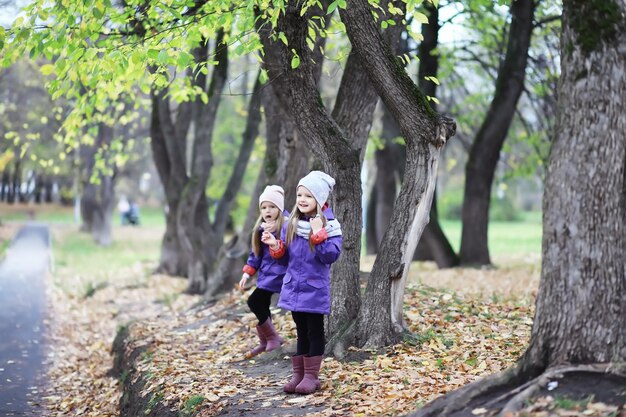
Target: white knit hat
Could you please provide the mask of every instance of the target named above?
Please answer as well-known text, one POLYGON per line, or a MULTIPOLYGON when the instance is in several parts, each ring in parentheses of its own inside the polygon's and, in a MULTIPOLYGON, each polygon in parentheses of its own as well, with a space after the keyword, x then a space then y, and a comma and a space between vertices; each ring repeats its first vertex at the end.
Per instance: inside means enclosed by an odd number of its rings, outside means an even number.
POLYGON ((284 211, 284 189, 277 185, 267 185, 259 198, 259 207, 265 201, 273 203, 281 212, 284 211))
POLYGON ((317 202, 322 208, 327 201, 329 194, 333 189, 335 182, 334 178, 323 172, 319 171, 312 171, 299 181, 298 186, 303 186, 310 191, 317 202))

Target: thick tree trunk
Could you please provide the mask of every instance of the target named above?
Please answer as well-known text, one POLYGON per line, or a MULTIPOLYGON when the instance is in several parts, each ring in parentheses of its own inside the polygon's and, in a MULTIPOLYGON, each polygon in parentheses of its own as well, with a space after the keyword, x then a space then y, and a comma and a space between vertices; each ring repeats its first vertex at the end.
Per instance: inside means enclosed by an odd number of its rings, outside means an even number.
POLYGON ((486 265, 491 263, 488 246, 488 230, 489 208, 492 184, 501 149, 517 107, 518 100, 523 90, 527 60, 533 26, 535 0, 520 0, 512 2, 510 7, 511 21, 506 56, 499 69, 495 85, 495 94, 483 123, 477 134, 471 149, 466 167, 466 177, 462 215, 463 226, 460 253, 460 262, 465 265, 486 265))
POLYGON ((367 65, 364 66, 371 81, 378 93, 397 121, 407 146, 407 157, 403 184, 397 199, 391 226, 386 233, 381 246, 381 252, 377 258, 370 276, 364 302, 357 321, 355 335, 358 346, 380 346, 395 342, 401 329, 401 308, 405 281, 412 256, 423 226, 426 222, 433 189, 428 184, 434 184, 435 169, 439 150, 454 132, 454 125, 452 121, 438 117, 430 107, 424 96, 411 80, 402 65, 382 38, 372 17, 370 6, 366 0, 353 0, 340 13, 354 50, 367 65))
MULTIPOLYGON (((534 391, 551 378, 567 378, 568 374, 575 372, 578 380, 588 372, 608 377, 611 373, 626 375, 626 236, 626 121, 623 116, 622 100, 626 92, 626 52, 626 3, 609 1, 604 3, 605 9, 596 9, 593 3, 576 0, 564 0, 561 46, 561 73, 556 134, 551 151, 544 196, 544 214, 542 274, 529 348, 516 366, 502 373, 475 382, 436 400, 412 415, 416 417, 467 415, 474 408, 486 408, 485 415, 514 415, 534 391), (507 405, 494 409, 493 397, 497 395, 507 405)), ((590 396, 597 389, 606 390, 605 386, 587 384, 583 387, 590 396)))
POLYGON ((623 99, 626 95, 626 35, 624 17, 626 6, 623 2, 607 2, 607 9, 615 16, 603 16, 589 4, 576 1, 565 1, 562 42, 560 100, 555 141, 552 146, 544 196, 542 277, 530 347, 523 362, 534 365, 552 365, 566 363, 600 363, 626 361, 626 139, 626 121, 623 110, 623 99), (597 36, 604 35, 593 50, 587 51, 581 44, 589 34, 585 30, 588 19, 594 19, 603 28, 597 36))

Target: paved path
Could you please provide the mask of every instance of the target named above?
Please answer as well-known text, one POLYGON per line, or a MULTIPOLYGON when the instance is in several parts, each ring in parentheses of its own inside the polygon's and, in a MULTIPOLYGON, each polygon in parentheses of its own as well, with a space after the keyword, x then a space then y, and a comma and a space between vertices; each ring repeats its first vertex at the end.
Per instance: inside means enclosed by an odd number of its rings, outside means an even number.
POLYGON ((4 260, 0 265, 0 416, 38 416, 42 414, 38 405, 40 396, 37 385, 41 383, 44 356, 43 345, 44 316, 46 311, 46 304, 44 278, 49 266, 49 231, 46 226, 33 223, 23 227, 17 234, 12 244, 8 249, 4 260))

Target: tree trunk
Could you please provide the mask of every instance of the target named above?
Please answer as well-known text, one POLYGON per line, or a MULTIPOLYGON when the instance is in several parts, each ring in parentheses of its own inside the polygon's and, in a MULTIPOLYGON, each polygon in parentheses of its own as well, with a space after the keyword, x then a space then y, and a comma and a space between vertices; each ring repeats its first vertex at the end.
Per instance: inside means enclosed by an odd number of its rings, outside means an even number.
POLYGON ((4 202, 9 200, 8 199, 8 195, 10 194, 10 173, 7 166, 3 171, 0 192, 0 201, 4 202))
POLYGON ((248 108, 248 113, 246 122, 246 126, 237 159, 234 166, 226 188, 217 206, 214 223, 215 237, 215 241, 223 242, 225 229, 232 204, 242 183, 246 168, 248 164, 255 140, 259 133, 259 128, 261 121, 261 105, 262 101, 261 92, 262 85, 259 72, 256 79, 248 108))
MULTIPOLYGON (((176 215, 181 192, 185 179, 185 170, 184 153, 186 138, 186 131, 180 135, 176 135, 176 130, 171 120, 169 105, 165 97, 166 92, 159 92, 153 91, 151 95, 152 105, 151 123, 150 128, 152 156, 163 187, 167 205, 165 209, 166 229, 162 240, 159 264, 155 272, 176 276, 187 276, 187 261, 179 243, 176 225, 176 215)), ((188 108, 182 104, 179 110, 179 118, 188 108)))
POLYGON ((506 56, 499 69, 495 85, 495 94, 483 123, 477 134, 471 149, 466 167, 466 177, 462 215, 463 226, 460 253, 460 262, 465 265, 487 265, 491 263, 488 246, 488 231, 489 209, 492 183, 502 146, 515 113, 518 100, 524 88, 525 73, 533 25, 535 0, 520 0, 512 2, 510 7, 511 21, 506 56))
POLYGON ((46 175, 45 175, 43 180, 44 182, 43 186, 44 188, 44 202, 47 203, 52 203, 53 201, 53 183, 54 183, 52 175, 48 174, 46 175))
MULTIPOLYGON (((221 93, 226 82, 228 66, 228 50, 227 45, 223 43, 224 32, 220 30, 217 35, 215 42, 215 58, 218 62, 213 71, 211 81, 207 91, 209 98, 207 105, 197 98, 194 102, 194 124, 195 132, 192 149, 192 158, 189 179, 183 189, 177 212, 177 229, 180 245, 187 255, 189 285, 186 292, 194 294, 202 294, 206 291, 208 274, 212 269, 220 246, 215 247, 210 244, 214 239, 214 232, 210 225, 208 217, 208 205, 205 191, 213 161, 211 149, 212 138, 217 112, 221 99, 221 93)), ((206 62, 208 58, 208 47, 206 45, 194 49, 195 62, 206 62)), ((199 71, 195 75, 195 83, 204 90, 206 86, 206 76, 199 71)))
MULTIPOLYGON (((626 90, 626 55, 623 48, 626 43, 626 3, 609 1, 599 10, 593 3, 576 0, 564 0, 561 46, 561 73, 556 134, 551 150, 544 196, 544 213, 542 274, 529 348, 516 366, 502 373, 475 382, 436 400, 413 415, 418 417, 464 415, 474 408, 482 407, 496 396, 509 402, 502 409, 486 410, 485 416, 501 410, 501 415, 514 415, 529 397, 523 396, 557 374, 564 378, 576 372, 578 380, 589 372, 604 376, 609 384, 610 373, 626 374, 626 233, 626 127, 622 103, 626 90)), ((606 390, 604 385, 593 386, 585 382, 584 389, 588 395, 599 389, 606 390)))
MULTIPOLYGON (((261 121, 262 85, 259 72, 255 83, 248 107, 248 115, 241 145, 237 160, 225 191, 218 204, 214 224, 215 235, 213 244, 221 244, 224 240, 224 232, 231 205, 241 185, 255 140, 258 135, 261 121)), ((239 272, 242 266, 236 269, 243 255, 247 253, 248 246, 245 238, 254 225, 258 212, 258 195, 253 194, 245 224, 242 232, 234 236, 218 253, 219 263, 214 271, 211 271, 208 281, 205 296, 210 298, 221 292, 230 290, 240 276, 239 272), (250 211, 254 206, 255 210, 252 215, 252 221, 250 211)), ((255 189, 255 194, 261 185, 257 182, 255 189)))
POLYGON ((535 365, 552 365, 564 363, 599 363, 626 361, 626 222, 626 121, 623 114, 623 99, 626 95, 626 36, 624 16, 626 9, 624 2, 607 2, 606 10, 616 14, 607 16, 587 2, 565 1, 562 41, 560 100, 556 139, 552 146, 544 196, 542 277, 530 347, 523 362, 535 365), (587 32, 596 23, 603 28, 597 36, 603 36, 593 50, 586 50, 587 32))
POLYGON ((332 116, 328 115, 319 96, 314 61, 306 44, 307 22, 315 13, 324 13, 319 9, 311 9, 302 16, 298 6, 289 5, 284 16, 278 22, 278 29, 284 33, 289 41, 289 49, 280 42, 272 42, 265 28, 259 28, 266 54, 265 64, 274 82, 275 91, 283 107, 289 109, 300 133, 304 135, 308 146, 326 171, 335 177, 337 184, 334 194, 333 201, 336 217, 341 221, 344 239, 341 259, 333 266, 332 314, 328 322, 328 328, 330 335, 342 329, 356 317, 360 304, 359 275, 360 240, 362 223, 361 218, 361 195, 360 168, 377 96, 360 64, 362 58, 352 53, 348 60, 332 116), (289 69, 292 55, 290 48, 295 48, 302 62, 296 70, 289 69))
MULTIPOLYGON (((432 97, 436 97, 437 84, 427 77, 438 77, 439 56, 435 51, 438 46, 438 37, 440 26, 438 16, 438 7, 426 1, 425 6, 428 16, 428 24, 422 26, 422 34, 424 38, 420 44, 419 51, 418 85, 425 95, 432 97)), ((436 191, 435 189, 430 210, 430 221, 426 226, 419 242, 414 256, 414 260, 434 260, 439 268, 449 268, 459 264, 459 259, 441 228, 438 219, 436 191)), ((436 110, 436 102, 431 102, 431 107, 436 110)))
POLYGON ((34 202, 37 204, 41 204, 43 200, 44 187, 43 180, 43 176, 41 173, 37 173, 34 177, 34 182, 35 180, 33 195, 34 193, 34 202))
POLYGON ((405 163, 405 152, 404 145, 394 141, 398 138, 402 136, 398 125, 389 110, 383 104, 382 129, 382 136, 384 143, 384 148, 376 150, 375 155, 376 167, 377 165, 375 184, 376 195, 375 216, 375 224, 374 233, 376 237, 376 247, 379 248, 385 233, 389 226, 391 219, 397 194, 397 189, 402 180, 402 176, 399 167, 405 163))
POLYGON ((21 160, 18 158, 16 158, 14 164, 13 176, 9 185, 9 191, 8 195, 7 202, 12 204, 19 201, 20 186, 21 180, 21 160))
POLYGON ((81 230, 91 234, 95 242, 102 246, 109 246, 112 242, 112 218, 115 202, 115 195, 114 190, 116 171, 116 167, 107 161, 109 144, 113 141, 114 129, 102 122, 98 126, 98 132, 94 145, 81 146, 80 152, 83 169, 82 192, 80 203, 81 221, 82 219, 81 230), (97 168, 95 163, 96 155, 99 151, 108 168, 112 170, 111 174, 104 172, 96 172, 97 168), (93 182, 95 176, 99 179, 97 183, 93 182))
POLYGON ((448 119, 440 118, 430 107, 425 97, 411 80, 402 65, 382 38, 373 19, 370 6, 366 0, 353 0, 340 12, 353 48, 363 61, 368 63, 364 67, 374 87, 399 124, 402 135, 406 140, 407 154, 404 178, 390 226, 385 235, 370 277, 362 308, 356 323, 355 336, 358 346, 380 346, 395 342, 402 328, 402 301, 408 268, 423 227, 426 223, 433 189, 439 150, 454 132, 454 123, 448 119))

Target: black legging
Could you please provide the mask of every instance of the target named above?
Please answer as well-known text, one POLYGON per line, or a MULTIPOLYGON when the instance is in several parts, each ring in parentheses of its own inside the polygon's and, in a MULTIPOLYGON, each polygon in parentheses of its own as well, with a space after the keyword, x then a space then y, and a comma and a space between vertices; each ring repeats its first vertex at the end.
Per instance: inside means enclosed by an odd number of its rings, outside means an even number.
POLYGON ((250 309, 255 315, 259 321, 259 325, 262 325, 271 315, 270 310, 271 298, 273 293, 264 289, 256 288, 253 292, 248 299, 247 303, 250 309))
POLYGON ((297 350, 296 355, 316 356, 323 355, 325 346, 324 323, 324 314, 299 312, 291 312, 296 325, 297 337, 297 350))

